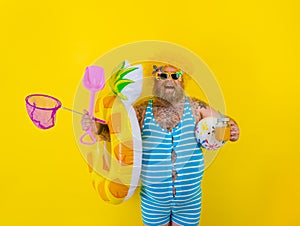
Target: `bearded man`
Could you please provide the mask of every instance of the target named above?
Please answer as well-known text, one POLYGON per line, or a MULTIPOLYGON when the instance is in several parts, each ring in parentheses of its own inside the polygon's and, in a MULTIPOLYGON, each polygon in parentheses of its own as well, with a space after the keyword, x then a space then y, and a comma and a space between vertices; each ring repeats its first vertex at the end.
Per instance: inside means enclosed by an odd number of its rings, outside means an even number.
MULTIPOLYGON (((154 66, 155 80, 153 90, 153 97, 146 101, 134 107, 135 109, 141 130, 143 149, 141 179, 141 190, 142 216, 144 225, 148 226, 169 225, 175 226, 182 225, 199 225, 201 209, 201 184, 204 168, 204 159, 202 151, 196 141, 195 134, 195 127, 200 120, 207 117, 216 117, 220 119, 221 115, 208 105, 202 101, 195 98, 187 97, 184 92, 184 84, 183 80, 184 74, 181 70, 171 65, 166 65, 159 68, 154 66)), ((231 131, 231 141, 236 141, 239 137, 239 129, 237 124, 231 119, 229 123, 231 131)), ((85 130, 91 126, 97 128, 87 112, 82 121, 82 128, 85 130)))

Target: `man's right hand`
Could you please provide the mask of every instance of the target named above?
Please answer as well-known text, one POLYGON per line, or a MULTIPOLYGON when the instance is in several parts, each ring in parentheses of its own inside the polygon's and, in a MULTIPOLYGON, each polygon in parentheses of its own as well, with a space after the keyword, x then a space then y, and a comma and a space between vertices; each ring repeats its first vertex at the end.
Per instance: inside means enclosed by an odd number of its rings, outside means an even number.
POLYGON ((82 130, 86 131, 87 130, 90 128, 93 133, 96 133, 97 132, 97 128, 95 122, 92 117, 93 116, 90 116, 88 111, 84 110, 84 114, 81 119, 81 124, 82 130))

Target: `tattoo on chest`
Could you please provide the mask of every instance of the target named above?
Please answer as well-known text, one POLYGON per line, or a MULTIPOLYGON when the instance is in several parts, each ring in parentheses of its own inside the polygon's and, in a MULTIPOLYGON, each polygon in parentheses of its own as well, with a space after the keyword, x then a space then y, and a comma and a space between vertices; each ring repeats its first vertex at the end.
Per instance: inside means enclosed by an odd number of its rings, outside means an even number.
POLYGON ((164 129, 170 131, 175 127, 177 126, 181 119, 183 114, 184 104, 184 103, 178 106, 168 105, 170 106, 165 106, 158 104, 153 104, 153 114, 155 119, 159 126, 160 126, 164 129))

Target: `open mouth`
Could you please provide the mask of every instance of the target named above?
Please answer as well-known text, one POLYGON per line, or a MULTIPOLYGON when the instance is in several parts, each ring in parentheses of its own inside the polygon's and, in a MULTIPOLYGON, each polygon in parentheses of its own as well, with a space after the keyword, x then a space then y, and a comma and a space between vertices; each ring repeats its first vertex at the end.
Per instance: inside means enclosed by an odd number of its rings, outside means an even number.
POLYGON ((169 85, 163 87, 166 89, 172 89, 172 90, 176 88, 173 86, 167 86, 169 85))

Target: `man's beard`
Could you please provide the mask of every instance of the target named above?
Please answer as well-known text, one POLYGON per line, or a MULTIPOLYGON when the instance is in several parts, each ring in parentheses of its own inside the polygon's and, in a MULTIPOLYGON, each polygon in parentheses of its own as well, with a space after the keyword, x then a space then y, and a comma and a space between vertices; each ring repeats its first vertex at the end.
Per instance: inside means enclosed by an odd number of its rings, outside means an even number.
POLYGON ((166 92, 165 88, 163 87, 167 84, 165 83, 161 85, 155 84, 154 83, 153 91, 153 95, 156 97, 158 97, 170 103, 177 103, 183 99, 184 95, 184 91, 182 87, 175 85, 173 86, 174 88, 173 92, 166 92))

